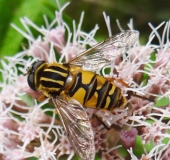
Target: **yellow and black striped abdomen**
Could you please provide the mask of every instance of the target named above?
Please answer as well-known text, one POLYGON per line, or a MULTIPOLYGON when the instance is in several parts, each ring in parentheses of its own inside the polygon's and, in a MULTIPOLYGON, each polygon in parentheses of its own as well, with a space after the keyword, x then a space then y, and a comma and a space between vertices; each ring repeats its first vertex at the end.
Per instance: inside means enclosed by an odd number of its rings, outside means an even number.
POLYGON ((40 75, 40 81, 39 90, 42 90, 45 95, 49 97, 50 96, 55 95, 55 96, 60 94, 60 93, 63 89, 67 79, 69 73, 68 68, 60 64, 55 64, 57 65, 52 64, 54 65, 49 65, 45 68, 39 73, 40 75))
POLYGON ((80 70, 81 71, 77 74, 74 82, 67 92, 68 96, 71 98, 75 99, 80 102, 83 106, 93 108, 110 110, 110 111, 114 109, 115 108, 123 108, 126 104, 126 100, 123 96, 121 92, 120 88, 116 87, 116 85, 110 82, 106 79, 92 72, 88 71, 80 70))

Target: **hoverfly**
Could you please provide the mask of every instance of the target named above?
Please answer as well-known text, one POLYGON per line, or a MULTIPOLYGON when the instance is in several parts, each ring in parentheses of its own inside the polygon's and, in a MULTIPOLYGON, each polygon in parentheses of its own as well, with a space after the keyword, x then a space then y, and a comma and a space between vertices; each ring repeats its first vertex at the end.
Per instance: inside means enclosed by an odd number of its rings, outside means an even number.
POLYGON ((87 107, 112 111, 116 108, 124 108, 127 102, 126 98, 122 95, 121 90, 116 85, 105 78, 95 73, 97 69, 98 70, 111 63, 117 55, 125 54, 128 49, 137 41, 140 32, 133 30, 127 30, 120 33, 105 40, 80 54, 72 59, 68 62, 61 64, 56 62, 50 63, 43 61, 39 61, 33 64, 33 66, 29 69, 28 74, 28 83, 31 89, 35 91, 41 92, 47 97, 51 98, 55 106, 67 135, 70 142, 75 151, 80 157, 83 160, 93 160, 95 157, 95 152, 94 137, 90 121, 84 107, 87 107))

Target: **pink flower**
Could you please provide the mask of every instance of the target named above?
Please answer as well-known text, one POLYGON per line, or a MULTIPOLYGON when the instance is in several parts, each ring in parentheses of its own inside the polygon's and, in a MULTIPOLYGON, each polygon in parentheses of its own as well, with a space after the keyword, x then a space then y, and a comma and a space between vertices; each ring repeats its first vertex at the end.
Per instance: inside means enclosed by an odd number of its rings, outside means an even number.
POLYGON ((159 122, 155 123, 157 122, 154 123, 151 125, 147 127, 143 127, 143 131, 142 136, 141 134, 143 141, 146 143, 148 143, 152 140, 156 145, 158 142, 158 145, 161 139, 162 141, 163 137, 164 139, 163 134, 165 134, 167 133, 166 126, 166 125, 162 123, 161 126, 159 122))
POLYGON ((149 91, 150 93, 160 95, 158 94, 163 94, 167 92, 169 87, 169 85, 167 79, 163 78, 164 77, 160 77, 154 76, 156 77, 150 77, 150 78, 149 82, 150 81, 153 83, 149 91))
POLYGON ((162 160, 169 160, 170 158, 170 150, 169 145, 163 153, 162 156, 162 160))
POLYGON ((57 157, 58 158, 63 155, 71 155, 69 156, 70 158, 73 157, 74 153, 74 151, 71 145, 70 146, 70 142, 69 142, 67 137, 65 136, 64 136, 60 138, 60 144, 58 147, 59 152, 58 150, 59 154, 58 152, 57 157))
POLYGON ((108 148, 108 144, 109 146, 107 139, 109 135, 107 130, 106 129, 102 129, 102 130, 99 131, 101 132, 96 132, 95 135, 95 148, 97 152, 100 150, 107 150, 108 148))
MULTIPOLYGON (((6 57, 5 60, 1 60, 2 69, 0 69, 3 79, 0 83, 0 135, 1 139, 0 146, 0 158, 9 160, 14 158, 18 159, 28 159, 31 157, 35 157, 39 159, 55 159, 65 155, 70 159, 74 156, 75 152, 69 142, 65 134, 64 128, 61 126, 61 122, 56 115, 54 106, 48 98, 39 103, 36 99, 43 94, 31 90, 28 85, 26 76, 21 75, 26 73, 28 68, 38 59, 44 60, 50 63, 58 60, 60 63, 67 62, 85 50, 87 45, 92 46, 98 42, 93 38, 99 26, 96 25, 94 29, 88 33, 81 30, 84 14, 83 12, 77 26, 74 20, 71 28, 62 18, 63 12, 68 3, 61 7, 58 1, 59 9, 56 13, 56 17, 50 24, 45 16, 46 26, 39 27, 26 17, 21 19, 26 32, 13 25, 28 41, 30 48, 24 48, 24 51, 19 53, 12 57, 6 57), (38 31, 40 36, 35 37, 31 32, 30 27, 38 31), (56 59, 59 54, 60 58, 56 59)), ((108 111, 93 109, 86 109, 94 131, 96 152, 103 160, 124 159, 119 152, 120 147, 127 150, 132 160, 143 159, 161 159, 166 160, 169 156, 169 144, 164 144, 163 140, 169 138, 170 120, 169 122, 170 112, 169 105, 156 108, 154 103, 163 97, 170 97, 169 83, 170 79, 169 72, 170 68, 169 39, 164 37, 169 37, 170 22, 166 22, 162 37, 159 35, 158 30, 164 23, 155 28, 150 25, 153 30, 146 45, 142 46, 138 42, 134 42, 133 46, 126 46, 127 42, 131 43, 132 39, 124 38, 121 43, 117 40, 113 43, 120 43, 125 47, 115 49, 112 45, 103 50, 104 54, 112 63, 106 67, 110 68, 111 72, 106 74, 104 66, 102 74, 106 77, 116 86, 120 88, 124 97, 127 98, 128 103, 125 109, 116 109, 112 111, 108 111), (142 141, 142 145, 144 148, 144 152, 141 157, 137 156, 133 152, 136 138, 138 131, 142 141), (153 141, 155 145, 148 153, 143 143, 149 143, 153 141), (160 43, 160 45, 154 45, 151 43, 155 35, 160 43), (151 58, 154 55, 156 59, 151 58)), ((109 17, 105 15, 109 36, 113 35, 112 34, 109 17)), ((131 21, 128 27, 133 30, 131 21)))
POLYGON ((123 146, 128 149, 132 147, 132 149, 135 145, 136 136, 138 132, 136 129, 137 128, 134 128, 128 131, 125 131, 123 129, 120 133, 120 139, 123 146))
POLYGON ((32 45, 31 44, 30 48, 28 52, 28 56, 29 55, 42 60, 48 61, 48 60, 50 49, 48 41, 43 41, 39 39, 35 41, 34 41, 32 45))
POLYGON ((57 50, 60 55, 61 55, 61 52, 63 48, 64 48, 66 43, 65 40, 65 30, 64 28, 59 26, 59 27, 54 28, 56 29, 51 29, 50 33, 49 33, 48 37, 46 37, 47 40, 55 44, 54 45, 54 46, 56 50, 57 50))
POLYGON ((110 151, 112 152, 102 152, 102 160, 112 160, 122 158, 120 155, 117 155, 119 154, 114 151, 110 151))

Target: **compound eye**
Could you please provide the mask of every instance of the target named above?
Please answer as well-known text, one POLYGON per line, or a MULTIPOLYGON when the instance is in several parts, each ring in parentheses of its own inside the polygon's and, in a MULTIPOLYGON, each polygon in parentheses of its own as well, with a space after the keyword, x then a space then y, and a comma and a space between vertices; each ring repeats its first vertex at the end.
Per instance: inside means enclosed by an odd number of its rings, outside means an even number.
POLYGON ((30 73, 28 76, 27 80, 28 82, 28 84, 32 90, 37 91, 35 86, 34 79, 34 73, 30 73))
POLYGON ((34 74, 36 74, 35 71, 44 63, 46 62, 44 61, 38 61, 34 63, 32 67, 28 70, 28 79, 27 77, 28 84, 32 90, 37 91, 35 81, 34 80, 35 76, 38 76, 34 74))
POLYGON ((44 63, 46 62, 44 61, 38 61, 34 63, 32 67, 32 71, 33 69, 34 71, 40 66, 44 63))

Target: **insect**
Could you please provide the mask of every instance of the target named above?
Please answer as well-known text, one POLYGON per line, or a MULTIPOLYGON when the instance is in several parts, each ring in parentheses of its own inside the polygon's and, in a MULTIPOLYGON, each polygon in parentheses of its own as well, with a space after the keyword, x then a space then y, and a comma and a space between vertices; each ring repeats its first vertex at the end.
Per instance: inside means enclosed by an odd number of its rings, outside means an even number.
POLYGON ((107 39, 85 51, 72 59, 68 62, 61 64, 56 62, 50 63, 43 61, 39 61, 33 64, 33 65, 29 70, 27 74, 28 76, 28 83, 31 89, 35 91, 41 92, 47 97, 51 98, 55 106, 67 135, 70 142, 75 151, 79 155, 82 160, 93 160, 95 156, 94 137, 90 121, 84 107, 87 107, 112 111, 116 108, 124 108, 127 102, 126 98, 122 95, 121 90, 116 85, 105 78, 95 73, 98 70, 111 63, 117 55, 125 54, 128 49, 137 41, 140 32, 133 30, 122 31, 122 32, 107 39))

